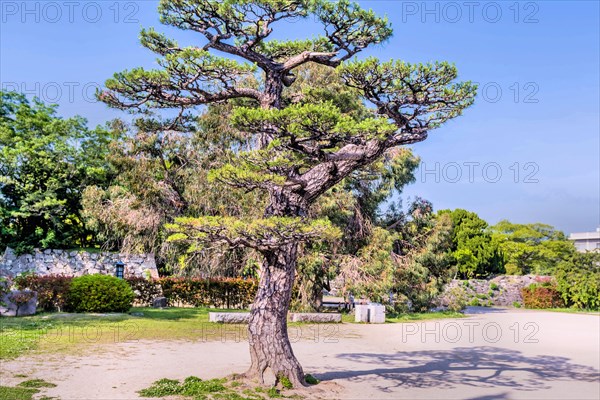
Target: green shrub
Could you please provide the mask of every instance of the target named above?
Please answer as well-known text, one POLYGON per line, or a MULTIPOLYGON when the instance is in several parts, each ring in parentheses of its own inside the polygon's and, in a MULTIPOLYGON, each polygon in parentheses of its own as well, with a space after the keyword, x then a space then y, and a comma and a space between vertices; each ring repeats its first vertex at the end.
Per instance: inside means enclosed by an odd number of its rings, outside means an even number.
POLYGON ((545 283, 541 284, 533 284, 520 290, 523 298, 523 303, 526 308, 534 309, 555 308, 564 307, 564 303, 559 292, 554 284, 550 283, 545 283))
POLYGON ((512 305, 513 305, 513 307, 517 308, 521 308, 521 303, 517 302, 519 301, 514 301, 512 305))
POLYGON ((477 298, 473 298, 469 303, 470 306, 480 306, 480 303, 478 299, 477 298))
POLYGON ((450 311, 458 312, 464 309, 467 305, 467 295, 465 290, 458 286, 449 290, 447 294, 447 306, 450 311))
POLYGON ((570 259, 559 263, 556 269, 555 274, 557 282, 557 287, 563 299, 568 305, 576 308, 596 310, 600 309, 600 253, 591 253, 577 253, 570 259))
POLYGON ((109 275, 95 274, 97 275, 86 275, 79 277, 73 278, 68 295, 67 305, 68 309, 77 312, 127 312, 131 308, 134 298, 134 294, 129 284, 125 281, 109 275))
POLYGON ((499 290, 499 286, 494 282, 491 282, 490 285, 490 290, 494 291, 499 290))

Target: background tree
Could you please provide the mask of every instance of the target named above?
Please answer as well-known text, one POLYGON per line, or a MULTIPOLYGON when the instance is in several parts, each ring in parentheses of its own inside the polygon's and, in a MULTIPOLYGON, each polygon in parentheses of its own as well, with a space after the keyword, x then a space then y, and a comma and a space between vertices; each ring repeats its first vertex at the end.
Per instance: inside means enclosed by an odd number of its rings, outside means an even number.
POLYGON ((163 226, 178 217, 202 214, 253 215, 260 217, 260 206, 265 200, 254 194, 246 195, 220 187, 218 183, 207 184, 208 171, 223 165, 234 147, 242 146, 243 141, 232 129, 228 129, 222 116, 230 114, 229 107, 214 104, 184 130, 164 130, 164 121, 138 119, 129 127, 127 137, 111 142, 111 153, 109 161, 119 173, 109 188, 91 186, 86 189, 83 196, 84 214, 89 225, 97 230, 107 247, 135 253, 154 253, 162 272, 186 275, 237 275, 248 260, 241 251, 228 252, 221 246, 214 246, 209 250, 186 257, 185 266, 179 262, 183 253, 179 246, 165 241, 168 235, 163 226), (222 136, 217 137, 215 132, 220 132, 222 136))
POLYGON ((453 276, 453 258, 450 250, 452 243, 452 221, 447 214, 436 215, 430 202, 418 198, 410 204, 407 214, 393 206, 378 222, 368 240, 367 244, 360 249, 355 256, 349 254, 343 258, 340 274, 346 289, 358 297, 363 297, 386 305, 389 310, 394 312, 427 311, 432 307, 444 284, 453 276))
POLYGON ((573 242, 569 241, 563 232, 555 230, 552 226, 540 223, 528 224, 515 224, 504 219, 491 228, 493 239, 498 245, 504 258, 506 273, 510 274, 552 274, 558 262, 570 258, 576 251, 573 242))
POLYGON ((61 248, 93 246, 98 243, 92 230, 85 226, 81 214, 81 193, 87 185, 94 184, 104 188, 115 173, 106 162, 107 144, 119 131, 111 127, 88 130, 86 120, 80 117, 64 119, 56 115, 56 106, 46 105, 36 99, 30 103, 23 95, 12 92, 0 92, 0 248, 8 246, 21 253, 37 248, 61 248))
POLYGON ((209 178, 246 191, 261 190, 269 197, 263 218, 255 219, 214 215, 179 219, 169 228, 174 232, 170 240, 188 243, 192 252, 206 243, 220 243, 233 247, 249 247, 263 255, 259 287, 249 322, 251 365, 245 376, 261 380, 269 368, 279 380, 285 377, 295 386, 304 385, 304 372, 293 353, 287 334, 286 320, 296 269, 299 243, 318 239, 331 240, 340 234, 328 220, 310 219, 309 210, 318 198, 354 172, 378 160, 392 148, 425 140, 430 130, 457 116, 474 101, 475 87, 470 83, 453 83, 457 76, 456 68, 447 63, 413 65, 398 61, 381 62, 373 58, 344 63, 366 47, 385 41, 392 33, 387 20, 346 1, 332 2, 317 0, 234 0, 230 1, 162 0, 159 7, 162 22, 183 29, 190 29, 203 35, 207 41, 201 46, 183 47, 153 30, 142 30, 141 43, 159 54, 161 70, 149 71, 140 68, 115 74, 99 97, 111 106, 143 112, 158 108, 178 108, 180 117, 195 106, 246 97, 252 101, 253 107, 235 107, 231 123, 248 134, 251 150, 237 152, 223 167, 212 171, 209 178), (311 62, 337 68, 343 81, 374 106, 366 119, 342 112, 334 103, 284 105, 283 87, 294 85, 296 68, 311 62), (324 35, 311 40, 293 41, 268 40, 275 23, 312 16, 324 29, 324 35), (227 54, 230 58, 215 56, 214 51, 227 54))
POLYGON ((488 231, 488 224, 475 213, 460 209, 453 210, 442 210, 438 212, 441 214, 448 214, 452 221, 452 246, 451 250, 454 257, 458 275, 462 279, 478 278, 505 272, 504 271, 503 261, 499 251, 497 243, 492 240, 492 236, 488 231))

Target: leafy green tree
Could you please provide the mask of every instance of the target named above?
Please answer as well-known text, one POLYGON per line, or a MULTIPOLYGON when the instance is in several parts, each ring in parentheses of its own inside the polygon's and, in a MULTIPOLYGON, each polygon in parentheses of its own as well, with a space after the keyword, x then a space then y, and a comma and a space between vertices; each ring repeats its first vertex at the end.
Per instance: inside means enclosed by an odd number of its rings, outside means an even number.
POLYGON ((487 230, 488 224, 475 213, 460 209, 453 210, 441 210, 439 214, 448 214, 452 221, 452 254, 455 260, 457 272, 461 278, 466 279, 489 276, 491 274, 504 272, 503 261, 498 249, 497 244, 492 240, 492 236, 487 230))
POLYGON ((108 188, 93 186, 86 188, 83 195, 84 215, 89 226, 94 228, 105 242, 105 246, 131 252, 154 252, 162 271, 189 274, 196 271, 206 275, 236 275, 247 260, 239 251, 226 252, 219 248, 186 258, 185 268, 179 269, 180 246, 166 241, 167 235, 163 226, 178 217, 202 214, 253 215, 260 217, 259 206, 265 201, 254 194, 244 195, 216 184, 207 184, 208 171, 221 166, 229 158, 230 148, 241 145, 240 139, 232 129, 226 130, 226 123, 219 118, 230 113, 224 106, 216 105, 210 107, 197 121, 193 121, 185 130, 163 130, 165 121, 137 119, 132 126, 126 127, 127 135, 111 143, 110 162, 119 173, 108 188), (224 135, 219 138, 214 135, 218 130, 224 135))
POLYGON ((598 310, 600 307, 600 253, 596 252, 590 252, 586 253, 574 253, 570 258, 560 261, 557 266, 554 273, 557 281, 558 290, 561 292, 563 299, 568 305, 576 308, 598 310))
POLYGON ((445 214, 439 215, 434 214, 430 202, 417 198, 410 206, 407 214, 392 210, 383 217, 380 226, 374 228, 367 244, 358 253, 356 257, 348 257, 342 268, 341 274, 349 290, 356 294, 384 304, 393 311, 401 312, 412 311, 425 311, 432 307, 435 299, 444 285, 451 277, 453 259, 450 253, 452 224, 449 216, 445 214))
POLYGON ((85 119, 78 117, 63 119, 56 115, 56 106, 46 105, 36 99, 30 103, 23 95, 12 92, 0 92, 1 99, 0 108, 0 247, 9 246, 21 253, 37 248, 61 248, 93 246, 97 243, 92 231, 85 226, 81 214, 81 193, 87 185, 106 186, 114 174, 106 161, 107 143, 119 132, 107 127, 88 130, 85 119))
POLYGON ((304 241, 333 240, 341 233, 328 220, 311 218, 310 207, 324 194, 353 173, 377 161, 392 148, 425 140, 429 131, 458 116, 473 102, 476 87, 470 83, 455 83, 456 67, 444 62, 422 65, 397 61, 381 62, 373 57, 363 61, 346 62, 368 46, 385 41, 393 33, 387 20, 346 1, 331 2, 322 0, 230 0, 162 0, 159 7, 162 23, 200 33, 207 40, 201 47, 183 47, 153 30, 142 30, 141 43, 160 55, 160 70, 148 71, 140 68, 115 74, 98 97, 113 107, 145 112, 161 109, 176 109, 181 117, 195 106, 247 98, 253 105, 233 108, 231 124, 248 135, 249 147, 232 155, 227 164, 211 172, 209 178, 245 191, 261 190, 268 198, 263 217, 250 219, 237 216, 207 215, 196 218, 179 218, 169 227, 173 233, 170 240, 189 244, 191 253, 209 244, 251 248, 262 255, 259 289, 252 309, 249 325, 251 365, 245 376, 263 381, 264 372, 270 368, 279 382, 285 377, 295 386, 305 385, 303 370, 293 353, 287 334, 286 316, 295 277, 299 247, 304 241), (366 119, 344 112, 332 102, 320 104, 284 104, 283 89, 293 85, 296 79, 295 70, 306 63, 316 63, 336 69, 344 83, 374 106, 366 119), (312 40, 282 41, 268 38, 277 24, 310 17, 323 27, 324 34, 312 40), (229 58, 214 55, 214 51, 226 54, 229 58))
POLYGON ((556 231, 552 226, 538 223, 530 224, 516 224, 503 220, 491 228, 493 239, 499 246, 505 261, 506 274, 552 274, 557 264, 562 260, 567 259, 575 253, 575 248, 572 242, 567 239, 563 232, 556 231))

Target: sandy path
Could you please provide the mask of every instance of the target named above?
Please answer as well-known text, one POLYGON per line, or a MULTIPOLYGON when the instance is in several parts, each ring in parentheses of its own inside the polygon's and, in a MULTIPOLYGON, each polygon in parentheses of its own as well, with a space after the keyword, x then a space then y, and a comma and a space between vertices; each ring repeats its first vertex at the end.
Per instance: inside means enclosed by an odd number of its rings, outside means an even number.
MULTIPOLYGON (((470 318, 401 324, 369 325, 340 325, 335 332, 331 325, 303 327, 303 339, 294 342, 294 349, 305 370, 324 381, 317 392, 311 392, 310 397, 360 399, 600 399, 600 317, 596 315, 582 315, 518 310, 472 309, 470 318)), ((14 374, 27 374, 29 378, 42 378, 59 385, 43 393, 63 399, 137 399, 136 391, 161 378, 181 379, 191 375, 207 378, 221 377, 234 372, 243 372, 249 363, 247 343, 229 335, 216 342, 154 342, 144 341, 112 344, 103 348, 101 352, 86 356, 43 356, 24 357, 1 364, 1 384, 12 385, 24 380, 14 374)))

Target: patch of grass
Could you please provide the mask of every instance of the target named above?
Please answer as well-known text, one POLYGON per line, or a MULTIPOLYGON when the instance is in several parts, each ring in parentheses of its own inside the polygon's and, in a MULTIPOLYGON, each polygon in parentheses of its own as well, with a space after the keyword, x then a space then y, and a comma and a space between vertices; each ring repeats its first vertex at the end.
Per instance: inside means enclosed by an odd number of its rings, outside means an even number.
POLYGON ((153 383, 149 388, 143 389, 138 392, 141 396, 146 397, 163 397, 171 395, 175 395, 179 394, 181 390, 179 381, 170 379, 163 378, 153 383))
POLYGON ((386 323, 400 323, 417 321, 428 320, 442 319, 449 318, 463 318, 466 316, 460 312, 450 311, 440 311, 438 312, 415 313, 395 314, 387 314, 386 319, 386 323))
POLYGON ((139 394, 144 397, 165 397, 174 396, 178 398, 200 400, 266 400, 270 398, 288 398, 301 399, 304 397, 297 395, 287 396, 275 388, 255 387, 239 381, 224 378, 220 379, 203 380, 196 377, 188 377, 182 382, 170 379, 162 379, 153 383, 149 388, 138 391, 139 394))
POLYGON ((99 247, 81 247, 77 248, 73 248, 65 250, 63 251, 68 252, 79 252, 98 253, 102 253, 102 249, 99 247))
POLYGON ((0 386, 0 400, 32 400, 34 395, 38 393, 39 390, 31 388, 10 387, 4 386, 0 386))
MULTIPOLYGON (((434 312, 408 313, 386 313, 386 323, 400 323, 434 319, 455 318, 461 318, 465 317, 462 313, 450 311, 436 311, 434 312)), ((342 313, 342 323, 355 323, 355 315, 351 313, 342 313)))
POLYGON ((283 397, 282 395, 276 388, 272 387, 267 391, 267 396, 268 394, 269 398, 279 398, 283 397))
POLYGON ((42 379, 31 379, 33 380, 29 380, 19 383, 21 384, 18 384, 19 387, 30 388, 54 387, 57 385, 46 381, 42 379))
POLYGON ((563 313, 583 314, 596 315, 600 315, 600 311, 596 310, 577 309, 575 308, 550 308, 546 309, 542 309, 537 311, 547 311, 563 313))
POLYGON ((10 359, 18 357, 21 354, 27 351, 35 348, 42 332, 35 330, 34 331, 25 329, 13 328, 5 327, 0 319, 0 359, 10 359))
POLYGON ((178 380, 166 379, 162 379, 155 382, 151 387, 139 391, 138 393, 145 397, 162 397, 178 395, 196 398, 204 398, 206 395, 214 393, 226 393, 231 391, 224 386, 226 379, 220 379, 204 380, 191 376, 187 377, 181 384, 178 380))
POLYGON ((283 388, 288 389, 289 389, 293 388, 293 384, 291 382, 288 377, 282 375, 278 377, 279 382, 283 388))
POLYGON ((354 313, 342 313, 342 322, 345 323, 354 323, 355 321, 355 317, 354 313))
POLYGON ((521 308, 521 304, 519 302, 515 301, 514 303, 513 301, 513 307, 517 308, 521 308))
MULTIPOLYGON (((0 359, 11 359, 33 350, 42 353, 50 352, 55 353, 67 351, 71 352, 97 351, 100 346, 108 344, 126 342, 134 340, 219 340, 223 337, 241 336, 240 340, 245 339, 246 329, 239 325, 217 325, 208 322, 208 313, 215 309, 203 308, 176 308, 158 309, 137 307, 132 309, 130 314, 79 314, 55 313, 17 318, 0 318, 0 359)), ((239 312, 245 310, 220 310, 218 311, 239 312)))

